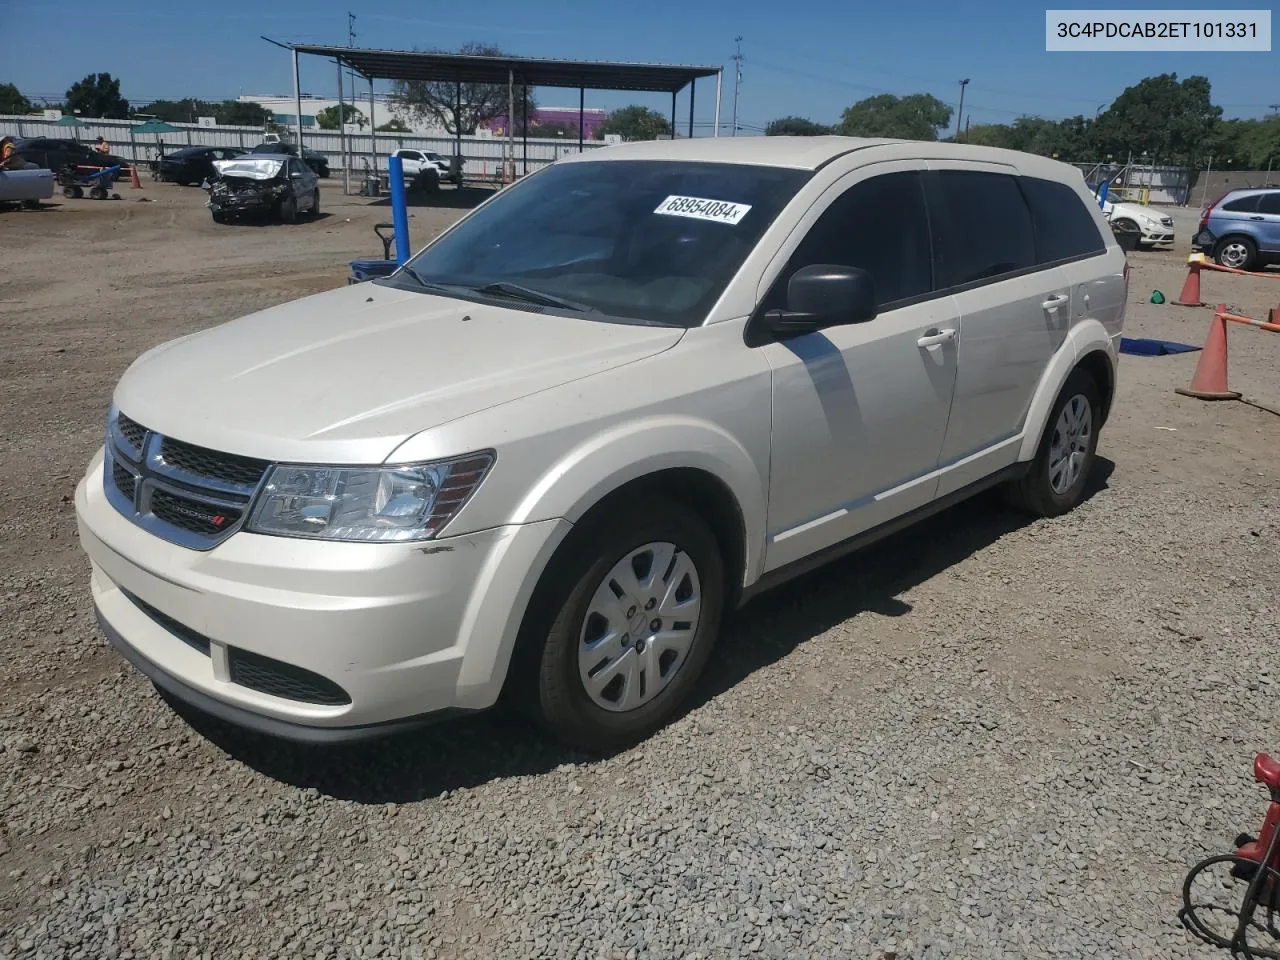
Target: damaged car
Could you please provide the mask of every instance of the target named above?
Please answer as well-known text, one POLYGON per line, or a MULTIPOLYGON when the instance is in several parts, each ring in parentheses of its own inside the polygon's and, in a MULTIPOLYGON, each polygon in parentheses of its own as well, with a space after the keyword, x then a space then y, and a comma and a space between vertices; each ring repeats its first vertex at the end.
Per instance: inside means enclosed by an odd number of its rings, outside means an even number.
POLYGON ((214 222, 224 223, 245 217, 277 217, 285 223, 296 223, 303 214, 313 217, 319 213, 319 189, 317 175, 305 164, 292 156, 255 154, 212 163, 216 173, 209 186, 210 199, 208 203, 214 222))

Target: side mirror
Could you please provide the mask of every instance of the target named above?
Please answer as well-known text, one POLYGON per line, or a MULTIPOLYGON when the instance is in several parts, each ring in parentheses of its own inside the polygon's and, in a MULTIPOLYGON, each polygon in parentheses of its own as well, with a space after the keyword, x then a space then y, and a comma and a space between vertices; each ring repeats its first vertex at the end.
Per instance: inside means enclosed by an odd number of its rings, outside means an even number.
POLYGON ((876 316, 876 297, 873 278, 869 272, 860 268, 826 264, 816 264, 801 268, 791 278, 788 285, 786 310, 771 311, 764 316, 769 328, 779 339, 807 334, 827 327, 867 322, 876 316))

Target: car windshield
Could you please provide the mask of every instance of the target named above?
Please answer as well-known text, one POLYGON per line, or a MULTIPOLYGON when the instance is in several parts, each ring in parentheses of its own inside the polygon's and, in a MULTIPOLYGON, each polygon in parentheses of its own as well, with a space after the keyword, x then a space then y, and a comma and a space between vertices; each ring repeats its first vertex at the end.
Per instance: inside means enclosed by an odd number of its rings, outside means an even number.
POLYGON ((590 161, 556 164, 505 190, 406 264, 413 278, 425 285, 442 285, 445 293, 464 290, 552 309, 559 306, 587 314, 687 326, 698 325, 771 222, 811 174, 806 171, 749 165, 667 161, 590 161))

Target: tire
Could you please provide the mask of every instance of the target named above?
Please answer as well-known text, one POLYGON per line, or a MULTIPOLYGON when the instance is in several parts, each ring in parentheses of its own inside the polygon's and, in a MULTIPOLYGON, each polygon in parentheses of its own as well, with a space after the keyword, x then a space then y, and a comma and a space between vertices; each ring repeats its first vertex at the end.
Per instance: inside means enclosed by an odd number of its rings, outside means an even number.
POLYGON ((725 593, 723 560, 714 534, 697 513, 678 503, 654 497, 577 526, 542 579, 522 628, 519 656, 512 666, 522 704, 544 730, 566 743, 594 752, 610 752, 638 741, 670 721, 682 709, 709 659, 719 629, 725 593), (587 689, 587 674, 612 675, 591 694, 587 689), (645 583, 665 561, 669 576, 659 576, 646 591, 645 583), (597 639, 594 667, 585 639, 594 635, 597 639), (620 601, 610 585, 630 584, 620 601), (644 648, 627 631, 638 632, 644 648), (675 618, 693 615, 692 624, 675 618))
POLYGON ((94 187, 89 191, 89 195, 92 199, 99 200, 107 199, 107 191, 101 187, 94 187))
POLYGON ((1219 265, 1247 271, 1255 269, 1258 259, 1258 253, 1257 246, 1251 238, 1241 235, 1232 235, 1224 238, 1217 243, 1214 249, 1214 259, 1219 265))
POLYGON ((1140 228, 1136 222, 1128 218, 1121 218, 1112 222, 1113 226, 1118 227, 1127 232, 1132 232, 1141 233, 1140 228))
POLYGON ((313 219, 318 218, 320 210, 320 192, 318 188, 313 194, 313 201, 311 209, 309 211, 308 216, 313 219))
POLYGON ((228 223, 230 218, 220 210, 212 210, 211 215, 214 222, 220 224, 224 224, 228 223))
POLYGON ((279 211, 280 219, 287 224, 294 224, 298 222, 298 210, 296 197, 291 196, 287 196, 280 202, 279 211))
POLYGON ((1099 388, 1092 376, 1084 370, 1076 369, 1068 378, 1052 408, 1035 457, 1025 475, 1007 485, 1006 494, 1011 503, 1018 508, 1040 517, 1058 516, 1071 510, 1081 502, 1095 458, 1101 407, 1099 388), (1075 433, 1072 428, 1082 417, 1088 433, 1075 433), (1063 463, 1061 450, 1064 445, 1069 448, 1063 463), (1070 403, 1072 412, 1066 412, 1070 403))
POLYGON ((37 210, 41 208, 41 201, 37 199, 33 199, 31 200, 25 200, 22 204, 25 209, 30 210, 37 210))

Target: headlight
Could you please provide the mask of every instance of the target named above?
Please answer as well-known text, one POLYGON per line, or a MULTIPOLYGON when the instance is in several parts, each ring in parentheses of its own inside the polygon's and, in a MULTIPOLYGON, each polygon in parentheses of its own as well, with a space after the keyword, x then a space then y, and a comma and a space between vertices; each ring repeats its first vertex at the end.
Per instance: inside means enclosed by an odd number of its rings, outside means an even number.
POLYGON ((246 529, 251 532, 295 537, 368 542, 394 542, 433 539, 458 512, 483 479, 494 461, 494 454, 488 450, 451 460, 413 465, 364 468, 282 465, 272 467, 246 529))

